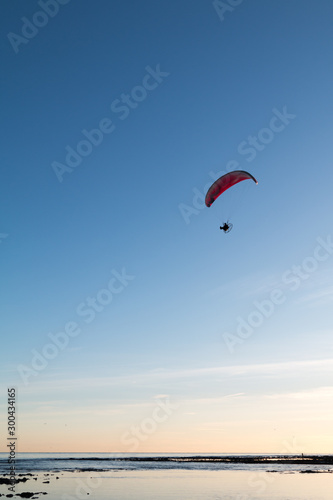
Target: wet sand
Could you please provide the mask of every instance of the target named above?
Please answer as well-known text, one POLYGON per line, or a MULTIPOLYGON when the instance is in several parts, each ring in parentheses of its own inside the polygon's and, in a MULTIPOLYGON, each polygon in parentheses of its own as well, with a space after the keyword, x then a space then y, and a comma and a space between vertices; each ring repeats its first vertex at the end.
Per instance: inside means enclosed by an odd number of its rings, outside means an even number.
POLYGON ((227 470, 178 470, 146 470, 90 471, 70 471, 28 474, 17 477, 20 481, 15 486, 15 493, 8 492, 8 484, 4 484, 4 476, 0 482, 0 495, 7 498, 9 493, 15 498, 25 498, 55 500, 70 500, 88 498, 103 500, 250 500, 258 499, 287 500, 331 500, 333 488, 333 474, 324 472, 309 474, 304 474, 300 472, 291 472, 275 473, 262 470, 253 471, 227 470))

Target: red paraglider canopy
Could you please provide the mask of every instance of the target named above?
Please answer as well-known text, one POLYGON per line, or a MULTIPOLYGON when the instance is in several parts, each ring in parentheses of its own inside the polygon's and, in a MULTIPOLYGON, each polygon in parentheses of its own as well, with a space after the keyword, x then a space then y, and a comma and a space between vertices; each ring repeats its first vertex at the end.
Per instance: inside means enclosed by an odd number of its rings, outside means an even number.
POLYGON ((249 173, 245 171, 239 170, 235 170, 224 175, 215 181, 209 189, 206 195, 205 202, 206 206, 210 207, 215 200, 225 191, 234 185, 244 180, 251 179, 257 184, 258 184, 257 180, 249 173))

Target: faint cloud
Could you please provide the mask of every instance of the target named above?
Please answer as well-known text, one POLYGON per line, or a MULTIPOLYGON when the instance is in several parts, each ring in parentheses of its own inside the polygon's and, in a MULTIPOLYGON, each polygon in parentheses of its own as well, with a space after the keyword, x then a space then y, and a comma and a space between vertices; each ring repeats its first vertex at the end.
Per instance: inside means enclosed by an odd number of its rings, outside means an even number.
POLYGON ((240 393, 238 393, 227 395, 223 397, 224 399, 229 398, 236 398, 242 396, 243 396, 246 394, 242 392, 240 393))
POLYGON ((313 389, 295 392, 283 393, 278 394, 266 395, 265 397, 269 399, 290 399, 299 400, 326 399, 333 400, 333 386, 325 386, 323 387, 317 387, 313 389))
MULTIPOLYGON (((300 377, 311 372, 312 376, 317 375, 331 376, 333 369, 333 358, 320 360, 307 360, 273 363, 241 365, 235 365, 222 367, 204 368, 181 370, 165 371, 159 374, 154 373, 154 377, 156 384, 160 384, 166 381, 175 380, 181 384, 184 380, 191 379, 200 379, 202 382, 204 379, 219 380, 219 383, 224 378, 228 379, 231 377, 238 378, 257 377, 290 377, 293 375, 300 377)), ((36 394, 39 396, 44 393, 48 395, 59 393, 62 397, 69 392, 74 391, 80 392, 83 391, 88 394, 90 390, 127 387, 132 385, 133 375, 124 375, 122 376, 70 379, 41 379, 35 383, 25 387, 25 394, 36 394)), ((137 382, 142 386, 151 383, 152 373, 150 370, 149 372, 139 373, 135 375, 137 382)), ((245 394, 237 392, 229 395, 221 396, 219 398, 236 398, 245 397, 245 394)), ((169 397, 163 394, 161 399, 169 397)), ((158 399, 155 395, 154 400, 158 399)))
POLYGON ((280 286, 273 289, 260 300, 254 300, 252 309, 245 316, 236 316, 236 324, 235 333, 225 332, 222 335, 223 340, 229 352, 232 353, 259 329, 268 319, 272 317, 279 308, 283 304, 290 298, 290 292, 295 292, 302 287, 306 290, 310 282, 310 287, 317 286, 318 282, 322 282, 323 271, 326 275, 326 267, 325 263, 333 254, 333 243, 331 235, 327 235, 325 239, 321 237, 316 237, 316 244, 311 253, 306 256, 302 261, 289 267, 286 271, 282 273, 280 280, 280 286))
POLYGON ((320 288, 312 293, 305 295, 297 300, 296 303, 300 304, 304 304, 308 307, 311 306, 315 307, 316 306, 320 306, 330 304, 332 304, 333 300, 333 286, 329 286, 324 289, 320 288))
POLYGON ((269 274, 262 272, 254 273, 232 281, 212 289, 205 294, 209 297, 214 297, 219 296, 223 297, 226 295, 229 297, 234 297, 238 300, 242 298, 247 298, 254 297, 258 295, 268 293, 279 285, 280 276, 277 274, 269 274))

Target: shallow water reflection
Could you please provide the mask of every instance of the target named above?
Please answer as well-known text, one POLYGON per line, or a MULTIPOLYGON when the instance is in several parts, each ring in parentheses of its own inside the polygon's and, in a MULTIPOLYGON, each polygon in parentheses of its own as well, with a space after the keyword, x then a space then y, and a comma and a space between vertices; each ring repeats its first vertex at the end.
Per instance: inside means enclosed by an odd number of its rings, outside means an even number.
MULTIPOLYGON (((276 500, 332 500, 333 482, 333 473, 314 473, 310 474, 292 473, 272 473, 261 471, 254 472, 244 471, 163 471, 134 471, 88 472, 65 472, 58 474, 59 480, 51 475, 49 484, 42 483, 45 479, 44 475, 39 473, 37 481, 32 479, 24 484, 16 485, 16 493, 27 491, 41 492, 46 491, 48 495, 38 497, 50 500, 73 500, 87 498, 109 500, 255 500, 269 499, 276 500)), ((2 494, 8 493, 3 485, 0 490, 2 494)))

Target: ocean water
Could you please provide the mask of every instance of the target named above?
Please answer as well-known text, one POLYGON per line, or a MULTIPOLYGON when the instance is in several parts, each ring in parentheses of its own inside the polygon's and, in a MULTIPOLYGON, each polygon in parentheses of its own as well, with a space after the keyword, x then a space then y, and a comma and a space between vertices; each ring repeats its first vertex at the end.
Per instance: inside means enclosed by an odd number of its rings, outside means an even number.
MULTIPOLYGON (((257 500, 267 499, 278 500, 328 500, 333 498, 333 456, 330 456, 331 464, 307 463, 306 457, 298 463, 283 462, 282 456, 277 464, 267 457, 265 463, 259 462, 251 463, 251 460, 259 460, 257 455, 244 455, 240 458, 230 455, 199 455, 193 460, 193 455, 181 454, 113 454, 34 454, 23 453, 18 455, 17 467, 18 479, 20 474, 28 474, 26 483, 20 483, 15 486, 15 493, 34 492, 34 497, 52 500, 70 500, 86 498, 104 500, 257 500), (232 460, 227 462, 223 461, 228 457, 232 460)), ((1 473, 6 475, 8 454, 2 453, 0 457, 1 473)), ((4 495, 9 493, 7 484, 0 484, 0 493, 4 495)))
MULTIPOLYGON (((130 454, 124 453, 19 453, 16 456, 16 469, 18 473, 50 471, 80 471, 93 470, 97 471, 146 470, 209 470, 213 471, 220 470, 270 471, 287 472, 316 471, 333 471, 333 455, 326 455, 326 463, 313 463, 315 459, 319 461, 320 455, 308 457, 299 457, 292 455, 271 455, 249 454, 240 455, 224 454, 190 454, 136 453, 130 454)), ((5 474, 8 470, 8 454, 0 452, 0 473, 5 474)))

